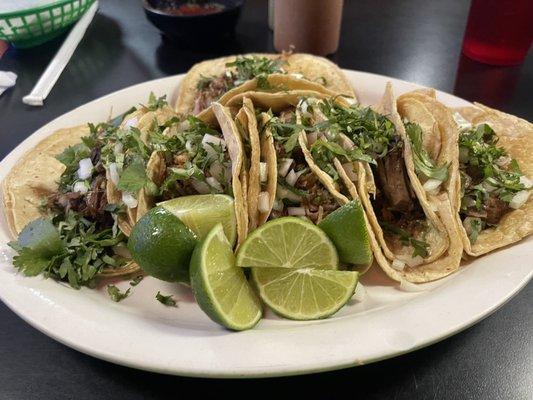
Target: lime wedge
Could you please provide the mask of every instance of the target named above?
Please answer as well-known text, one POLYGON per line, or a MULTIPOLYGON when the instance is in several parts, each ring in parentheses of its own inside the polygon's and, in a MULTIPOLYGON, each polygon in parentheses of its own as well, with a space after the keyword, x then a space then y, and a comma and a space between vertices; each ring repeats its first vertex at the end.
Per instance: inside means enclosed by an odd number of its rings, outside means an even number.
POLYGON ((335 245, 338 252, 339 258, 342 263, 352 264, 364 266, 368 266, 372 263, 373 257, 366 225, 364 211, 359 201, 351 201, 329 214, 323 221, 321 221, 318 225, 328 236, 335 245))
POLYGON ((260 301, 247 280, 242 269, 236 267, 231 245, 225 236, 222 224, 217 224, 208 234, 206 238, 195 247, 192 257, 190 267, 191 284, 194 296, 201 309, 214 321, 232 330, 243 330, 252 328, 260 320, 262 313, 260 301))
POLYGON ((216 194, 209 194, 205 195, 193 195, 180 197, 157 204, 166 209, 175 215, 201 239, 205 238, 212 228, 218 223, 222 223, 226 237, 232 245, 236 242, 236 221, 234 205, 234 201, 232 197, 226 195, 216 194))
POLYGON ((352 271, 325 270, 308 268, 296 269, 268 268, 252 268, 252 276, 257 286, 262 300, 276 313, 286 318, 297 320, 310 320, 326 318, 339 310, 353 296, 358 280, 359 273, 352 271))
POLYGON ((147 273, 158 279, 167 281, 189 283, 189 264, 192 253, 198 241, 195 234, 178 218, 167 210, 161 207, 154 207, 139 220, 133 228, 128 241, 128 247, 135 262, 147 273))
POLYGON ((285 217, 269 221, 251 233, 240 247, 236 257, 236 265, 243 267, 266 267, 299 269, 303 268, 338 269, 338 256, 334 245, 323 231, 311 223, 295 217, 285 217))

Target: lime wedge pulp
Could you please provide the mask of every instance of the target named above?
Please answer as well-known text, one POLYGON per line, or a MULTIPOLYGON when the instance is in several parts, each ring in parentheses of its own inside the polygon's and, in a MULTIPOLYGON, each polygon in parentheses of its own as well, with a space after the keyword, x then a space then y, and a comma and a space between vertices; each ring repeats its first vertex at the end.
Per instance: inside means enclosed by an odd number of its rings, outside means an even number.
POLYGON ((205 195, 198 195, 184 196, 165 201, 158 204, 175 215, 198 236, 200 240, 204 239, 213 227, 218 223, 222 223, 225 234, 232 246, 235 242, 236 238, 236 219, 233 198, 229 196, 220 194, 209 194, 205 195))
POLYGON ((359 201, 355 200, 342 206, 327 216, 318 226, 325 232, 335 245, 338 252, 340 261, 344 263, 365 266, 369 266, 372 262, 373 258, 366 224, 364 211, 359 201))
POLYGON ((205 239, 196 246, 191 259, 190 270, 191 284, 194 296, 201 309, 214 321, 232 330, 242 330, 249 329, 256 325, 262 315, 261 303, 246 278, 242 269, 235 266, 235 261, 231 246, 224 233, 222 224, 217 224, 208 234, 205 239))
POLYGON ((286 318, 298 320, 312 320, 325 318, 337 312, 353 296, 358 280, 358 273, 353 271, 326 270, 305 268, 301 269, 261 268, 252 268, 252 276, 257 286, 262 300, 276 313, 286 318))
POLYGON ((323 231, 311 223, 295 217, 286 217, 269 221, 251 233, 240 247, 236 257, 236 265, 243 267, 257 267, 290 268, 298 269, 302 268, 337 269, 339 260, 335 246, 323 231))

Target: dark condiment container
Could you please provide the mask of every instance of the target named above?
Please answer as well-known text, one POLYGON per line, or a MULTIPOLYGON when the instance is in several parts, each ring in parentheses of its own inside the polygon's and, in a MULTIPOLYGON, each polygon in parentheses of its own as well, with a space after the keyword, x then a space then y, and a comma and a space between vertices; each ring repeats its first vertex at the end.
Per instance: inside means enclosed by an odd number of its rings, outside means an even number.
POLYGON ((143 0, 144 9, 148 20, 160 30, 167 38, 191 45, 204 44, 207 42, 218 42, 234 34, 236 26, 244 0, 228 0, 198 1, 194 4, 217 4, 223 6, 221 10, 213 13, 194 15, 177 15, 167 10, 172 9, 177 9, 180 5, 191 4, 191 0, 143 0))

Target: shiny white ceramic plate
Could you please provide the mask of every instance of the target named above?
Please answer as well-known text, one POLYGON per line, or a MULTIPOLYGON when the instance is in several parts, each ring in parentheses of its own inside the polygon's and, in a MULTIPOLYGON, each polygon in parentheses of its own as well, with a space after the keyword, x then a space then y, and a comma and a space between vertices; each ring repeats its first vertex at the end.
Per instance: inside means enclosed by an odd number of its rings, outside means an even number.
MULTIPOLYGON (((82 289, 77 291, 57 282, 40 278, 26 278, 17 274, 11 263, 12 254, 6 244, 9 240, 4 213, 0 212, 0 297, 15 312, 35 328, 64 344, 87 354, 122 365, 169 374, 211 377, 278 376, 329 370, 368 363, 406 353, 443 339, 472 325, 498 308, 526 285, 532 275, 533 239, 527 240, 474 261, 449 278, 422 286, 419 292, 405 292, 385 277, 377 267, 362 279, 368 293, 364 301, 350 303, 333 317, 322 321, 300 322, 279 319, 269 312, 254 330, 237 333, 227 331, 209 320, 194 302, 190 290, 147 277, 136 287, 130 297, 119 303, 112 302, 103 287, 99 290, 82 289), (166 308, 153 298, 158 290, 178 299, 179 308, 166 308)), ((0 179, 4 178, 19 157, 39 141, 57 129, 84 123, 106 120, 112 108, 114 115, 124 112, 133 104, 145 102, 150 92, 171 97, 182 76, 175 76, 139 84, 100 98, 63 115, 38 130, 8 155, 0 164, 0 179)), ((364 104, 374 103, 381 97, 386 81, 392 81, 396 95, 420 87, 416 84, 368 73, 346 71, 364 104)), ((438 92, 439 99, 450 106, 461 106, 469 103, 454 96, 438 92)), ((118 282, 117 286, 127 287, 128 282, 118 282)))

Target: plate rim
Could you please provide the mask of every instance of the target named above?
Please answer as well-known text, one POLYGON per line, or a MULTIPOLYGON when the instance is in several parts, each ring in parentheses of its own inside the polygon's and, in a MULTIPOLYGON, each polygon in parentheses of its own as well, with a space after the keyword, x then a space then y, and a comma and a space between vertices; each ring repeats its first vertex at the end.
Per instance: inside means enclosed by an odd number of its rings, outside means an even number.
MULTIPOLYGON (((423 341, 417 345, 394 351, 389 351, 386 355, 365 359, 363 363, 359 360, 339 363, 332 360, 318 360, 315 366, 301 367, 291 365, 273 370, 266 369, 250 371, 225 371, 222 367, 218 371, 207 369, 202 371, 189 369, 186 367, 178 368, 174 366, 167 368, 161 366, 143 365, 142 361, 129 359, 81 344, 62 336, 32 315, 28 315, 17 308, 16 301, 10 301, 4 293, 0 290, 0 298, 9 309, 34 328, 55 340, 69 347, 88 355, 116 364, 138 369, 166 374, 195 377, 222 378, 249 378, 299 375, 336 370, 379 361, 397 356, 426 347, 445 339, 470 327, 492 314, 505 304, 527 285, 533 276, 533 270, 529 270, 516 285, 503 296, 492 302, 490 307, 484 307, 481 312, 461 324, 448 328, 445 332, 423 341)), ((123 88, 90 101, 71 110, 55 118, 35 131, 21 142, 4 157, 0 164, 13 163, 29 149, 29 144, 41 140, 49 134, 50 127, 70 115, 75 115, 80 109, 100 101, 107 100, 136 89, 165 81, 180 80, 186 74, 180 74, 172 76, 160 78, 139 83, 123 88)), ((425 86, 411 82, 387 76, 368 72, 344 69, 348 75, 370 76, 383 82, 390 80, 404 84, 412 88, 425 86)), ((437 91, 438 95, 450 96, 455 99, 471 104, 470 102, 445 92, 437 91)), ((0 288, 4 285, 0 281, 0 288)))

